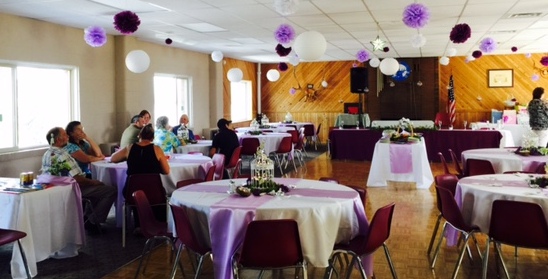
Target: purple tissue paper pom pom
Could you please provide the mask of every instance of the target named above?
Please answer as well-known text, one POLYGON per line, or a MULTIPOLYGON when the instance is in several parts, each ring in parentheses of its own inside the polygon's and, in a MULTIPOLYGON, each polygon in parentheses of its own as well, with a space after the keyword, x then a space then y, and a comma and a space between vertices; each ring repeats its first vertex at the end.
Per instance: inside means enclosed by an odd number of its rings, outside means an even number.
POLYGON ((458 24, 453 27, 450 33, 450 40, 454 43, 463 43, 467 41, 467 39, 469 39, 471 35, 471 29, 468 24, 464 23, 462 24, 458 24))
POLYGON ((280 62, 278 65, 278 69, 283 72, 287 71, 288 70, 288 66, 287 63, 283 62, 280 62))
POLYGON ((285 57, 285 56, 289 55, 290 52, 291 54, 292 49, 291 47, 285 48, 283 45, 279 44, 278 44, 275 49, 277 54, 281 57, 285 57))
POLYGON ((296 91, 296 89, 295 88, 291 88, 289 91, 289 92, 291 95, 295 95, 296 91))
POLYGON ((544 66, 548 66, 548 56, 543 56, 540 61, 540 63, 544 66))
POLYGON ((84 30, 85 36, 84 34, 84 38, 87 44, 93 47, 100 47, 104 45, 106 43, 107 39, 105 30, 101 27, 97 26, 90 26, 84 30))
POLYGON ((357 61, 359 61, 361 63, 368 61, 370 59, 370 55, 368 51, 363 49, 357 52, 356 57, 357 61))
POLYGON ((428 8, 422 4, 418 3, 414 3, 409 5, 404 9, 403 16, 402 20, 406 26, 413 28, 421 28, 425 26, 428 22, 430 18, 430 12, 428 8))
POLYGON ((481 57, 483 53, 481 51, 477 50, 473 52, 472 55, 473 57, 477 59, 481 57))
POLYGON ((384 47, 383 50, 385 52, 389 52, 390 48, 389 50, 389 47, 384 47))
POLYGON ((284 44, 290 43, 295 37, 295 32, 292 26, 291 26, 287 24, 281 24, 275 31, 274 36, 275 34, 275 38, 279 43, 284 44))
POLYGON ((172 44, 173 40, 172 42, 172 39, 168 38, 165 40, 165 43, 169 45, 172 44))
POLYGON ((486 37, 488 38, 484 38, 480 43, 480 47, 479 45, 480 50, 486 53, 490 53, 494 51, 496 49, 497 45, 495 40, 489 37, 486 37))
POLYGON ((515 52, 519 49, 517 47, 513 46, 511 49, 512 52, 515 52))
POLYGON ((540 78, 541 77, 537 74, 533 74, 532 78, 530 79, 533 79, 531 80, 535 82, 539 80, 540 78))
POLYGON ((122 11, 114 16, 114 25, 115 29, 119 31, 123 34, 131 34, 137 31, 138 27, 140 24, 140 20, 138 16, 134 13, 130 11, 122 11))

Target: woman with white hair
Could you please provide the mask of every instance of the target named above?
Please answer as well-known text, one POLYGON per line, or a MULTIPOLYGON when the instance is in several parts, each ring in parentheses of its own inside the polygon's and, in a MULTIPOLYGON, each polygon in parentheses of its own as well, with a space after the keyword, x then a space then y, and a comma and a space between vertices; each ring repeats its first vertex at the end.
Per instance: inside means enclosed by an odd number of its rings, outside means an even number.
POLYGON ((156 129, 154 133, 154 139, 153 143, 158 146, 167 154, 172 153, 173 149, 181 145, 181 143, 174 133, 171 130, 168 123, 169 119, 165 116, 160 116, 156 121, 156 129))

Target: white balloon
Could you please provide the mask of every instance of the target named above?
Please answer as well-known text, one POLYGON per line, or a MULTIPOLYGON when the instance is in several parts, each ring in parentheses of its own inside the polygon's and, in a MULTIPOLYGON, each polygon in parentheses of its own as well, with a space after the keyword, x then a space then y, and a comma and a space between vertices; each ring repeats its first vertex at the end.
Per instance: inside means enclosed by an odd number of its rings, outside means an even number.
POLYGON ((449 64, 450 60, 448 57, 444 56, 440 58, 439 62, 440 64, 445 66, 449 64))
POLYGON ((307 61, 311 61, 320 59, 324 54, 326 50, 327 45, 325 37, 320 33, 316 31, 308 31, 301 34, 296 38, 294 43, 293 48, 300 59, 307 61))
POLYGON ((216 50, 212 52, 211 57, 214 62, 218 62, 222 61, 223 57, 224 57, 222 52, 217 50, 216 50))
POLYGON ((137 73, 141 73, 145 71, 149 68, 150 62, 150 58, 146 52, 142 50, 134 50, 130 52, 127 55, 125 60, 126 66, 131 72, 137 73))
POLYGON ((386 75, 393 75, 397 73, 399 69, 399 63, 396 59, 389 57, 390 58, 386 58, 381 61, 379 67, 382 73, 386 75))
POLYGON ((369 63, 371 67, 376 68, 380 65, 380 60, 378 58, 374 57, 375 58, 370 59, 369 63))
POLYGON ((273 82, 277 81, 280 77, 280 74, 278 70, 274 69, 270 69, 267 73, 266 76, 269 81, 273 82))
POLYGON ((321 86, 325 88, 329 87, 328 86, 328 82, 324 80, 321 82, 321 86))
POLYGON ((243 72, 238 68, 231 68, 227 73, 227 77, 229 81, 234 82, 239 82, 242 80, 243 76, 243 72))
POLYGON ((412 37, 410 40, 412 47, 417 48, 419 48, 425 45, 426 43, 426 38, 421 34, 417 34, 413 36, 412 37))
POLYGON ((448 57, 452 57, 456 55, 457 54, 457 50, 455 48, 451 48, 446 51, 448 52, 446 52, 448 57))

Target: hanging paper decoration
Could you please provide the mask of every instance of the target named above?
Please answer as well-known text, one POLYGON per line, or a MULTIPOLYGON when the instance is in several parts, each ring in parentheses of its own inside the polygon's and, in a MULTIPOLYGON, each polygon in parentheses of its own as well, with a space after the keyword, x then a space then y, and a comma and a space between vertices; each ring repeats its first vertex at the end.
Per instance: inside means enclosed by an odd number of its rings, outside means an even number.
POLYGON ((296 12, 299 1, 297 0, 275 0, 274 3, 274 7, 277 12, 284 16, 287 16, 292 14, 296 12))
POLYGON ((296 91, 296 89, 295 88, 291 88, 289 91, 289 92, 291 95, 295 95, 296 91))
POLYGON ((368 61, 370 59, 370 55, 368 51, 364 49, 357 51, 356 57, 357 61, 359 61, 361 63, 368 61))
POLYGON ((548 56, 544 56, 540 59, 540 63, 544 66, 548 66, 548 56))
POLYGON ((540 78, 541 77, 537 74, 533 74, 532 78, 530 79, 533 79, 531 80, 535 82, 539 80, 540 78))
POLYGON ((114 25, 115 29, 126 35, 131 34, 137 31, 138 27, 140 24, 140 20, 138 16, 134 13, 130 11, 123 11, 119 13, 117 13, 114 17, 114 25))
POLYGON ((423 27, 429 22, 430 16, 430 12, 428 8, 424 5, 419 3, 414 3, 405 7, 402 20, 407 27, 419 29, 423 27))
POLYGON ((169 45, 172 44, 173 40, 172 42, 172 39, 168 38, 165 40, 165 43, 169 45))
POLYGON ((282 24, 274 31, 275 38, 279 43, 283 44, 287 44, 294 40, 295 36, 295 32, 292 26, 287 24, 282 24))
POLYGON ((218 50, 216 50, 211 53, 211 57, 214 62, 218 62, 222 61, 222 60, 224 56, 222 52, 218 50))
POLYGON ((278 65, 278 69, 283 72, 287 71, 288 70, 288 66, 287 63, 283 62, 280 62, 278 65))
POLYGON ((280 75, 279 71, 274 69, 270 69, 267 73, 266 76, 269 81, 273 82, 277 81, 280 77, 280 75))
POLYGON ((400 62, 399 70, 392 76, 392 79, 399 82, 406 81, 404 80, 408 79, 411 73, 411 69, 409 65, 405 62, 401 61, 403 62, 400 62))
POLYGON ((472 54, 472 55, 475 59, 479 59, 483 54, 482 51, 478 50, 475 50, 472 54))
POLYGON ((450 59, 448 57, 444 56, 440 58, 439 63, 442 65, 446 66, 450 63, 450 59))
POLYGON ((486 53, 490 53, 494 51, 496 49, 497 45, 496 41, 493 39, 489 37, 486 38, 484 38, 480 43, 480 47, 479 45, 480 50, 486 53))
POLYGON ((457 50, 455 48, 451 48, 447 50, 446 55, 446 56, 451 57, 455 56, 457 54, 457 50))
POLYGON ((517 47, 513 46, 511 49, 512 52, 515 52, 519 49, 517 47))
POLYGON ((384 50, 383 49, 385 45, 385 41, 381 40, 378 35, 376 38, 376 39, 370 42, 371 43, 373 47, 373 51, 382 50, 384 50))
POLYGON ((383 50, 385 52, 389 52, 390 48, 389 50, 389 47, 384 47, 383 50))
POLYGON ((100 47, 104 45, 106 43, 107 39, 105 30, 101 27, 97 26, 90 26, 84 30, 84 38, 87 44, 93 47, 100 47))
POLYGON ((419 48, 425 45, 426 43, 426 38, 421 34, 416 34, 415 36, 414 34, 410 40, 411 45, 415 48, 419 48))
POLYGON ((277 54, 281 57, 284 57, 290 54, 292 50, 292 48, 291 47, 285 48, 283 45, 279 44, 278 44, 275 49, 277 54))
POLYGON ((465 23, 461 23, 463 24, 458 24, 453 27, 450 33, 450 40, 454 43, 463 43, 467 41, 471 36, 471 29, 469 25, 465 23))

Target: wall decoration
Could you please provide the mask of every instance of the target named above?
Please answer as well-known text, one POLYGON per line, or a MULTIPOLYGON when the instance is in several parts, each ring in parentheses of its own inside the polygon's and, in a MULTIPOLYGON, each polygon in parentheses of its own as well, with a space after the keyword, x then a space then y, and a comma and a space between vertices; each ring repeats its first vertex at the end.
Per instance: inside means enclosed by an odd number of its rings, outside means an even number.
POLYGON ((488 87, 491 88, 504 88, 513 87, 513 69, 491 69, 493 70, 488 70, 488 87))

